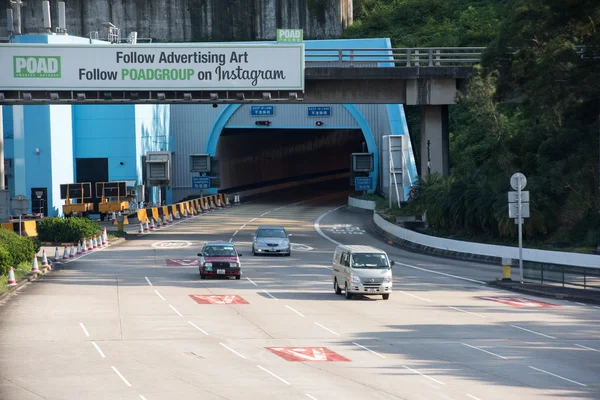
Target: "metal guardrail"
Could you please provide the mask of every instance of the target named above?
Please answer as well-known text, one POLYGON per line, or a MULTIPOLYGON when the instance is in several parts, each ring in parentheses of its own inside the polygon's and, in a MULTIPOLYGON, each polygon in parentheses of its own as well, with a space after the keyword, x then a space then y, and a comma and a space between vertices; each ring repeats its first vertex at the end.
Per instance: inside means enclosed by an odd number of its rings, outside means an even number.
POLYGON ((540 282, 540 284, 557 284, 563 287, 569 287, 582 288, 588 290, 600 290, 600 268, 590 268, 527 261, 523 261, 523 275, 526 280, 540 282))
POLYGON ((353 49, 305 49, 305 60, 308 66, 318 63, 324 66, 335 64, 343 66, 367 67, 376 66, 416 67, 457 66, 469 67, 480 62, 485 47, 437 47, 435 48, 375 48, 353 49))

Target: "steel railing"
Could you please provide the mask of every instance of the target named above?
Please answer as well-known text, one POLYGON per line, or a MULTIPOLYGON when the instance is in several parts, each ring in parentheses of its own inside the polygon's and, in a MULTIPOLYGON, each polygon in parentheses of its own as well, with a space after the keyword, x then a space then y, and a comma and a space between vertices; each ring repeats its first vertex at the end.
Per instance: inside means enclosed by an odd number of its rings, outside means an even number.
POLYGON ((563 287, 570 287, 581 288, 589 290, 600 290, 600 268, 591 268, 563 265, 527 261, 523 261, 523 270, 524 278, 529 281, 535 281, 541 284, 550 284, 559 285, 563 287))

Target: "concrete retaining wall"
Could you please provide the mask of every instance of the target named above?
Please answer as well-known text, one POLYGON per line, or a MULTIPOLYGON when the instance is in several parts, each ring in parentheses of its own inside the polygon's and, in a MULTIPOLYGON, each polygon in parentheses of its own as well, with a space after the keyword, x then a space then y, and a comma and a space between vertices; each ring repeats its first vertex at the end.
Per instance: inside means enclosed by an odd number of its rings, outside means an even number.
POLYGON ((375 210, 376 203, 374 201, 358 199, 350 196, 348 198, 348 205, 352 207, 367 210, 375 210))

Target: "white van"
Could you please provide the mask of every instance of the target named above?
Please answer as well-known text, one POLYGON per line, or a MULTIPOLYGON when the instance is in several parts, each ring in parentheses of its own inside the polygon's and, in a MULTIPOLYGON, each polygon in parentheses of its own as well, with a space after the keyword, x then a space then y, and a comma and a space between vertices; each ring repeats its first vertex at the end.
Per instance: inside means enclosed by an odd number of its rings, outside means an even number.
POLYGON ((370 295, 382 295, 384 300, 388 300, 392 289, 392 266, 395 262, 389 260, 387 254, 382 250, 370 246, 352 245, 340 245, 335 250, 332 270, 334 287, 335 293, 339 295, 344 291, 346 299, 351 299, 353 294, 370 295))

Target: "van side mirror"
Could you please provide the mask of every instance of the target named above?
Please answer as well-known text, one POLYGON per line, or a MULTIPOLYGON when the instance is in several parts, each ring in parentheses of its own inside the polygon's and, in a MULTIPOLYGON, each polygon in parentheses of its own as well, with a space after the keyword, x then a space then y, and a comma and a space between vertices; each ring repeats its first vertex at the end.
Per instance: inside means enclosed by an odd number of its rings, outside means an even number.
POLYGON ((395 261, 393 260, 391 260, 390 263, 391 266, 395 265, 395 261))

